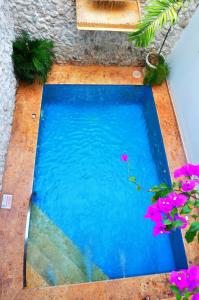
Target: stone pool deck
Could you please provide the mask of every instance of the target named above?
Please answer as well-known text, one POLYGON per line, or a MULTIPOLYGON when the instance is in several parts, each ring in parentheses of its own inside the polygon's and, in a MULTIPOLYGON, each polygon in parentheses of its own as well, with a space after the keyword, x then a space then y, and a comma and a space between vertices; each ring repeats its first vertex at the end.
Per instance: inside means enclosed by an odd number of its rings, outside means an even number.
MULTIPOLYGON (((140 300, 149 295, 151 300, 164 299, 169 299, 171 295, 169 289, 168 275, 165 274, 106 281, 52 287, 36 288, 24 288, 24 240, 29 203, 32 192, 32 186, 39 120, 42 94, 42 86, 37 83, 31 86, 20 85, 17 92, 16 106, 14 115, 14 119, 3 182, 3 188, 2 193, 13 194, 13 204, 11 210, 0 209, 0 247, 1 251, 0 262, 0 299, 5 300, 25 300, 56 299, 79 300, 140 300)), ((48 79, 48 84, 59 84, 63 83, 84 84, 142 84, 142 76, 136 79, 131 74, 137 70, 142 72, 142 68, 128 67, 76 66, 69 65, 61 66, 55 65, 48 79)), ((162 86, 152 88, 158 114, 170 171, 181 165, 186 162, 177 124, 167 85, 165 82, 162 86)), ((199 253, 197 244, 193 244, 189 245, 185 244, 187 256, 189 263, 199 264, 199 253)))

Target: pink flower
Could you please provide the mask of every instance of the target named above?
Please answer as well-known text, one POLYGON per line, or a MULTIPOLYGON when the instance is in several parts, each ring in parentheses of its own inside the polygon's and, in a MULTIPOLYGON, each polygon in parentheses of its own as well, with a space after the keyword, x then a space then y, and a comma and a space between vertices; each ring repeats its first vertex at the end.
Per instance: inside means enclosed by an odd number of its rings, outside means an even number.
POLYGON ((174 178, 177 178, 182 176, 189 177, 195 175, 195 176, 199 176, 199 165, 185 164, 187 165, 185 165, 180 168, 175 170, 174 173, 174 178))
POLYGON ((198 293, 194 295, 193 294, 192 300, 199 300, 199 293, 198 293))
POLYGON ((126 154, 122 154, 121 156, 121 160, 125 162, 129 161, 128 160, 128 155, 126 154))
POLYGON ((167 233, 171 233, 169 231, 165 230, 166 226, 162 223, 161 222, 157 222, 153 229, 153 235, 156 236, 159 234, 167 233))
POLYGON ((184 180, 186 181, 182 182, 182 190, 186 192, 188 192, 194 189, 196 184, 197 183, 193 180, 184 180))
POLYGON ((178 272, 175 271, 171 272, 170 277, 170 283, 175 285, 179 288, 178 289, 182 291, 184 288, 188 288, 189 284, 187 276, 187 270, 182 270, 178 272))
POLYGON ((179 220, 182 222, 182 226, 178 227, 179 229, 183 229, 187 227, 188 224, 186 218, 185 217, 177 216, 175 218, 176 221, 179 220))
POLYGON ((172 200, 168 197, 164 197, 166 198, 159 198, 157 202, 157 205, 160 211, 164 213, 170 213, 172 210, 174 206, 172 200))
POLYGON ((162 215, 156 204, 152 204, 154 205, 149 206, 146 214, 145 214, 144 218, 150 218, 152 221, 157 222, 161 221, 162 219, 162 215))
POLYGON ((189 286, 189 290, 192 291, 194 289, 199 287, 199 267, 197 266, 193 266, 195 265, 191 266, 188 270, 188 274, 189 286))
POLYGON ((174 192, 170 194, 169 193, 168 198, 171 200, 174 207, 183 206, 188 199, 188 197, 187 196, 182 194, 178 194, 174 192))

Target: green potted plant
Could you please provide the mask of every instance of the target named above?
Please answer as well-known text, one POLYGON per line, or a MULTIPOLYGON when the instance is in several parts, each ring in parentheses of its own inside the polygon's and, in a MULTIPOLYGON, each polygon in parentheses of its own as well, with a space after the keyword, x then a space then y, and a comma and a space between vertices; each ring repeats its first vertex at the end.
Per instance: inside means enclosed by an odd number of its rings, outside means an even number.
POLYGON ((52 66, 54 57, 53 50, 53 42, 48 40, 42 39, 31 39, 27 32, 23 31, 16 39, 13 43, 13 52, 12 57, 14 68, 15 75, 18 80, 31 84, 37 79, 38 79, 40 83, 44 83, 47 79, 48 72, 49 72, 52 66))
POLYGON ((140 22, 137 26, 136 31, 129 33, 129 41, 134 42, 135 46, 139 47, 146 48, 155 40, 155 36, 157 31, 161 31, 164 27, 164 26, 169 24, 169 28, 166 33, 163 40, 159 50, 154 50, 149 52, 146 57, 146 68, 144 80, 144 84, 160 84, 168 77, 169 73, 169 67, 162 53, 165 43, 171 30, 173 25, 177 22, 180 10, 184 7, 185 1, 181 0, 152 0, 144 9, 145 12, 143 17, 140 22))

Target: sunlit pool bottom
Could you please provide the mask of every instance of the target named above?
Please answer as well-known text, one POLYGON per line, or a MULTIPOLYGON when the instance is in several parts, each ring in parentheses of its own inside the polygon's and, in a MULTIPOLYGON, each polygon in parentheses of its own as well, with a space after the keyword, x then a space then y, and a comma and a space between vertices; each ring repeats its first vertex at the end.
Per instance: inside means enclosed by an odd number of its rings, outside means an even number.
POLYGON ((46 85, 44 88, 37 150, 31 215, 27 255, 27 277, 28 281, 40 278, 38 285, 54 285, 111 279, 166 272, 183 268, 187 266, 181 235, 179 231, 169 235, 152 236, 153 223, 143 217, 150 202, 151 195, 146 191, 152 186, 164 182, 170 183, 169 173, 156 110, 151 89, 145 86, 103 85, 46 85), (129 175, 135 176, 142 187, 141 191, 137 191, 132 183, 127 180, 129 175), (129 163, 121 162, 122 153, 127 153, 129 157, 129 163))

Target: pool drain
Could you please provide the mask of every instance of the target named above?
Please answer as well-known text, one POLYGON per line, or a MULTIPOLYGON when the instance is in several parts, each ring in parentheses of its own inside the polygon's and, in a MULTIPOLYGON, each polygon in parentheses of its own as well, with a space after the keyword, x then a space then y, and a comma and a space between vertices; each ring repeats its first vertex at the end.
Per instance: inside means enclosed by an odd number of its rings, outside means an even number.
POLYGON ((142 76, 141 72, 137 70, 135 70, 132 74, 133 77, 137 79, 141 78, 142 76))

